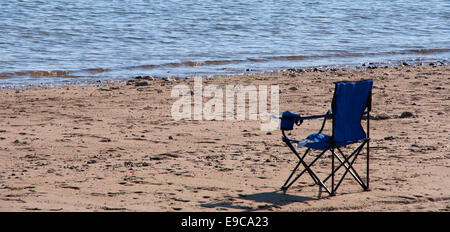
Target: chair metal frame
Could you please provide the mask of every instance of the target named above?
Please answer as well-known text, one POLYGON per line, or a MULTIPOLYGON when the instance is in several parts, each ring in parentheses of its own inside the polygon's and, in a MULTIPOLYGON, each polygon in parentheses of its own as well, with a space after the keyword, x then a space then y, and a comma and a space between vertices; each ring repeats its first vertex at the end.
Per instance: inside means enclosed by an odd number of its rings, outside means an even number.
MULTIPOLYGON (((297 164, 281 188, 284 193, 306 172, 310 175, 314 182, 326 191, 330 196, 334 196, 348 172, 363 189, 365 191, 369 191, 369 171, 370 145, 369 147, 370 139, 370 117, 372 92, 370 92, 368 98, 365 109, 361 117, 366 116, 366 137, 358 142, 362 142, 350 155, 346 156, 335 142, 333 139, 327 148, 322 150, 320 154, 315 157, 308 165, 305 161, 305 158, 312 148, 308 148, 301 157, 295 148, 294 149, 293 143, 297 143, 300 141, 289 138, 285 133, 285 130, 282 130, 282 141, 286 144, 299 160, 297 164), (331 172, 325 179, 321 180, 319 178, 311 169, 315 162, 321 158, 327 151, 331 151, 331 172), (361 151, 362 151, 365 145, 366 149, 366 179, 365 183, 353 167, 353 165, 361 151), (341 167, 345 167, 345 170, 338 182, 335 184, 336 173, 341 167), (294 173, 295 173, 301 164, 305 168, 292 180, 294 173), (331 189, 324 184, 331 178, 331 189), (341 163, 336 167, 335 166, 335 158, 341 163)), ((334 115, 330 109, 326 114, 306 117, 300 117, 296 123, 298 126, 305 120, 324 118, 322 125, 318 133, 322 132, 325 126, 327 119, 333 120, 333 125, 332 138, 334 134, 334 115)), ((335 109, 335 96, 334 94, 332 104, 332 109, 335 109)), ((351 144, 357 143, 356 141, 351 144)))

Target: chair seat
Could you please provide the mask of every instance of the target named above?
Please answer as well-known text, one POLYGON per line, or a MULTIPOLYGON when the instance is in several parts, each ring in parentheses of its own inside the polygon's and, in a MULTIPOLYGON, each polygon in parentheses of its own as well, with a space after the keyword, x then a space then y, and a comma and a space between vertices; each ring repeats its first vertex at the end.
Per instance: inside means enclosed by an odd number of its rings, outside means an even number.
MULTIPOLYGON (((314 133, 310 135, 305 139, 297 143, 297 147, 307 147, 313 149, 321 149, 319 150, 327 149, 330 145, 332 141, 332 137, 328 135, 320 133, 314 133)), ((336 144, 337 147, 341 147, 352 143, 354 142, 348 142, 346 143, 340 143, 336 144)))

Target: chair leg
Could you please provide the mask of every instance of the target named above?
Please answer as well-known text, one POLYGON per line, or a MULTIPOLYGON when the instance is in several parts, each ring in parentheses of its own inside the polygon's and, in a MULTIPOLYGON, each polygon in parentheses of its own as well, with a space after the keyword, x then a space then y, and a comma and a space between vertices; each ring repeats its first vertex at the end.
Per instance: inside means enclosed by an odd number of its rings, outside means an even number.
MULTIPOLYGON (((352 176, 361 186, 364 190, 368 190, 368 181, 367 185, 363 182, 361 178, 353 167, 353 164, 356 160, 361 151, 368 141, 365 141, 356 149, 348 156, 347 156, 337 147, 331 148, 329 147, 321 152, 310 164, 305 163, 304 159, 310 150, 309 147, 301 157, 290 141, 286 140, 284 141, 292 151, 297 157, 299 161, 281 188, 284 194, 289 188, 292 185, 307 171, 308 173, 316 184, 323 188, 328 192, 330 196, 334 196, 337 190, 348 172, 352 175, 352 176), (328 150, 330 150, 332 154, 331 157, 331 174, 326 177, 322 182, 315 173, 311 169, 312 165, 328 150), (336 185, 335 183, 335 178, 336 172, 343 166, 345 167, 345 171, 340 179, 336 185), (294 174, 298 169, 300 165, 304 165, 304 169, 292 180, 291 180, 294 174), (324 184, 330 177, 331 179, 331 190, 324 184), (335 167, 334 159, 337 158, 340 163, 339 167, 335 167), (333 149, 336 148, 343 157, 343 161, 339 156, 333 149), (353 159, 350 161, 351 157, 353 159)), ((369 163, 367 160, 367 171, 368 173, 369 163)), ((367 182, 369 179, 367 175, 367 182)), ((369 159, 369 154, 367 154, 367 155, 369 159)))
POLYGON ((304 162, 304 159, 306 155, 309 151, 310 149, 308 148, 304 155, 301 157, 293 146, 289 141, 285 141, 288 146, 297 157, 299 160, 299 162, 294 170, 286 182, 281 189, 284 193, 285 193, 290 186, 307 171, 315 183, 321 186, 330 194, 331 194, 331 192, 321 180, 315 174, 310 168, 329 148, 326 149, 321 152, 309 165, 304 162), (304 169, 288 184, 287 183, 290 179, 300 164, 304 165, 304 169))
POLYGON ((367 145, 366 149, 367 154, 366 167, 366 191, 369 191, 369 159, 370 141, 370 112, 372 95, 370 95, 369 99, 369 103, 370 103, 368 108, 367 119, 366 129, 367 137, 367 145))
MULTIPOLYGON (((289 182, 293 175, 297 170, 301 163, 302 162, 299 161, 289 176, 286 180, 281 189, 285 194, 290 185, 288 185, 289 182)), ((301 158, 295 150, 294 153, 297 157, 300 160, 300 159, 304 159, 310 150, 311 149, 307 149, 301 158)), ((286 144, 290 147, 292 146, 289 141, 285 141, 286 144)))
POLYGON ((335 152, 334 154, 334 149, 331 149, 331 154, 332 152, 331 159, 332 159, 331 164, 332 164, 331 171, 332 172, 331 175, 331 194, 329 195, 333 196, 335 195, 334 180, 335 175, 334 162, 335 152))
POLYGON ((367 155, 366 166, 366 188, 363 190, 368 191, 369 191, 369 149, 370 151, 369 145, 370 139, 367 140, 366 151, 367 155))
MULTIPOLYGON (((340 160, 340 157, 336 155, 335 157, 337 158, 340 163, 341 164, 336 167, 334 172, 336 173, 342 166, 345 166, 345 168, 348 168, 345 163, 341 158, 340 160)), ((330 173, 324 180, 325 183, 330 177, 331 179, 332 174, 330 173)), ((353 157, 354 153, 353 153, 347 157, 348 160, 353 157)))
MULTIPOLYGON (((354 178, 360 185, 364 185, 364 183, 361 178, 353 167, 349 162, 350 158, 345 156, 341 150, 339 148, 338 150, 340 153, 344 158, 343 165, 344 165, 346 169, 348 169, 350 173, 354 178), (346 163, 349 165, 348 167, 346 164, 346 163)), ((351 162, 352 164, 354 159, 355 160, 357 156, 358 156, 361 151, 361 149, 359 148, 353 153, 355 156, 351 162)), ((339 157, 340 156, 336 156, 336 157, 341 161, 339 157)))
POLYGON ((287 185, 295 172, 296 172, 301 163, 302 162, 298 162, 297 164, 289 176, 286 180, 282 187, 281 186, 281 190, 285 193, 286 192, 288 188, 287 185))
MULTIPOLYGON (((362 181, 360 177, 356 171, 352 166, 357 157, 361 151, 363 146, 364 146, 365 142, 359 146, 349 157, 346 157, 340 149, 338 147, 338 150, 340 153, 345 159, 343 162, 344 166, 345 166, 346 170, 342 176, 340 180, 336 186, 336 190, 337 189, 349 171, 354 178, 361 186, 364 190, 367 188, 363 181, 362 181), (349 158, 354 155, 354 156, 353 160, 349 163, 349 159, 349 158), (344 164, 346 163, 349 165, 348 166, 344 164)), ((336 156, 336 157, 340 158, 337 156, 336 156)))
MULTIPOLYGON (((347 172, 350 172, 354 179, 365 189, 365 186, 362 180, 352 166, 353 163, 356 159, 356 157, 360 152, 364 145, 364 143, 362 143, 359 147, 352 152, 349 156, 345 156, 342 151, 338 148, 337 147, 338 150, 344 158, 344 160, 343 160, 334 152, 332 152, 332 159, 337 158, 340 163, 336 168, 332 168, 332 173, 331 173, 322 181, 325 182, 329 179, 333 178, 333 174, 336 175, 336 173, 343 165, 347 171, 348 170, 347 172), (350 160, 353 156, 353 160, 350 162, 350 160), (346 165, 350 164, 350 166, 346 165)), ((334 191, 335 192, 336 192, 340 184, 339 182, 335 187, 333 183, 332 183, 334 191)), ((332 161, 332 165, 334 165, 333 160, 332 161)), ((333 179, 332 182, 334 182, 333 179)))
MULTIPOLYGON (((286 190, 302 176, 318 159, 318 157, 315 158, 308 166, 307 164, 307 168, 304 168, 290 183, 286 186, 286 190)), ((311 177, 315 183, 316 184, 320 185, 323 184, 314 173, 311 177)), ((323 187, 328 191, 328 190, 324 185, 323 187)), ((299 161, 300 164, 303 162, 299 161)), ((307 163, 303 164, 306 165, 306 164, 307 163)))

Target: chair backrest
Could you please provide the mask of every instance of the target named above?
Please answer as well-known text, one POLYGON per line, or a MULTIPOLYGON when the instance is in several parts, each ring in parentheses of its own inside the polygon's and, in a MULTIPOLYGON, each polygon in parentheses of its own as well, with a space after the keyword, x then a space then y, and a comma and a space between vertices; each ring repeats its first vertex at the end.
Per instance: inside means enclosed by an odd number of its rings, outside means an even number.
POLYGON ((361 124, 361 118, 366 108, 370 112, 371 104, 371 95, 373 83, 373 80, 362 80, 364 81, 348 82, 335 82, 335 91, 332 102, 333 120, 333 141, 337 143, 349 143, 358 141, 367 137, 361 124))

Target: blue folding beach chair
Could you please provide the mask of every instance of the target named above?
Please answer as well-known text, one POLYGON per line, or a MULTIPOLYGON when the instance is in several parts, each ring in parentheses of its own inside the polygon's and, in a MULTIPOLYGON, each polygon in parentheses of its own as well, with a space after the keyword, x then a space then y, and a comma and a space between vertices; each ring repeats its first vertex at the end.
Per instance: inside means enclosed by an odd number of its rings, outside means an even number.
POLYGON ((331 109, 324 115, 304 117, 289 111, 283 112, 281 116, 277 117, 281 119, 280 129, 282 130, 282 139, 297 157, 299 161, 282 187, 281 190, 285 193, 292 184, 297 180, 306 172, 310 175, 314 182, 329 193, 329 195, 334 195, 347 173, 350 173, 358 184, 365 190, 369 190, 369 125, 371 105, 371 96, 373 80, 365 80, 354 82, 336 82, 332 105, 331 109), (319 131, 310 135, 305 139, 300 141, 287 137, 284 131, 293 130, 294 124, 299 125, 305 120, 313 119, 324 118, 322 125, 319 131), (328 151, 331 151, 331 173, 321 181, 311 168, 314 163, 328 151), (354 162, 364 147, 366 145, 366 182, 364 182, 353 167, 354 162), (342 152, 341 147, 356 143, 360 144, 351 154, 347 156, 342 152), (308 164, 304 161, 306 156, 312 150, 321 150, 320 154, 308 164), (322 134, 327 119, 332 119, 332 136, 322 134), (337 172, 341 167, 345 167, 345 171, 335 186, 335 176, 337 172), (303 156, 300 156, 293 144, 296 144, 298 148, 303 147, 307 148, 303 156), (361 124, 362 116, 366 114, 366 133, 361 124), (291 179, 301 164, 304 168, 291 182, 291 179), (331 178, 331 189, 324 184, 331 178), (341 163, 335 168, 335 157, 341 163))

